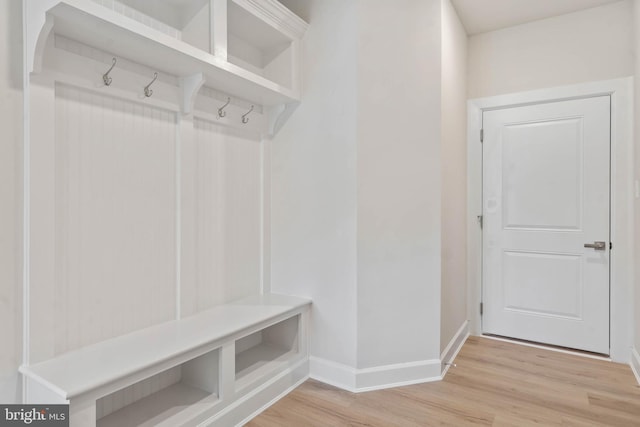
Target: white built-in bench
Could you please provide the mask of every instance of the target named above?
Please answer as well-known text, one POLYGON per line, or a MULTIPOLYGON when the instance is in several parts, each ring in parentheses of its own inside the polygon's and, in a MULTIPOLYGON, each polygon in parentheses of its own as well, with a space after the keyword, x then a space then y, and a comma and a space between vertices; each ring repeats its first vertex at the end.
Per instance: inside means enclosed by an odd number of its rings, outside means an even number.
POLYGON ((181 320, 172 321, 82 348, 39 363, 21 367, 20 372, 26 377, 28 403, 70 403, 71 426, 125 427, 131 425, 159 426, 206 425, 227 426, 241 424, 308 377, 307 321, 311 301, 303 298, 269 294, 254 296, 223 305, 181 320))

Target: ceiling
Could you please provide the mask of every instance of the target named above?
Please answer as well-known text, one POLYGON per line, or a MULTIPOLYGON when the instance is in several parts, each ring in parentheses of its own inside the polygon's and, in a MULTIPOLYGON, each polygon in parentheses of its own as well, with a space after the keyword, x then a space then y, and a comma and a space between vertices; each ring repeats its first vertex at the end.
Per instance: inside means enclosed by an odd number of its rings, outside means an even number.
POLYGON ((620 0, 451 0, 468 34, 471 35, 495 30, 542 19, 613 3, 620 0))

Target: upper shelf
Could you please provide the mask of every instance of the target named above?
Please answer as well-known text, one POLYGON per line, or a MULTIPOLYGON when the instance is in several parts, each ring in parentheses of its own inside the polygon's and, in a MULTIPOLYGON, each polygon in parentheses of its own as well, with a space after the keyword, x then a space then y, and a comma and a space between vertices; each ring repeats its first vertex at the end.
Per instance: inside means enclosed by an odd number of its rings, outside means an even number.
MULTIPOLYGON (((230 55, 214 55, 165 32, 137 20, 89 0, 43 0, 27 2, 27 21, 28 25, 27 44, 31 71, 39 71, 46 39, 53 32, 113 54, 178 77, 187 78, 202 74, 205 85, 264 106, 272 106, 286 104, 300 100, 300 91, 296 79, 285 79, 292 84, 286 86, 269 74, 271 65, 263 67, 260 63, 260 46, 241 47, 240 61, 230 55)), ((242 41, 229 44, 246 43, 241 39, 260 40, 259 31, 266 29, 265 40, 271 39, 293 43, 306 29, 306 23, 273 0, 224 0, 229 4, 230 16, 226 17, 227 3, 223 7, 225 17, 214 17, 225 22, 209 24, 224 28, 229 24, 229 39, 242 41), (242 19, 243 12, 255 23, 249 28, 234 28, 236 22, 249 22, 242 19), (269 7, 279 12, 268 14, 269 7), (280 38, 273 36, 281 33, 280 38)), ((291 55, 290 65, 275 64, 281 75, 294 72, 286 68, 295 68, 296 55, 291 55)), ((223 0, 212 0, 212 4, 223 0)), ((210 13, 212 22, 215 14, 210 13)))

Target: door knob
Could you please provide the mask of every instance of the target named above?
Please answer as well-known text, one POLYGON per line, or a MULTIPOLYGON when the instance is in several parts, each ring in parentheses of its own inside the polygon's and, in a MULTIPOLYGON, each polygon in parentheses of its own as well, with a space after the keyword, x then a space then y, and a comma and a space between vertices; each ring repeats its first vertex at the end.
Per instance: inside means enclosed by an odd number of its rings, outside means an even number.
POLYGON ((596 250, 605 250, 606 248, 606 242, 600 241, 596 241, 593 243, 585 243, 584 246, 586 248, 592 248, 596 250))

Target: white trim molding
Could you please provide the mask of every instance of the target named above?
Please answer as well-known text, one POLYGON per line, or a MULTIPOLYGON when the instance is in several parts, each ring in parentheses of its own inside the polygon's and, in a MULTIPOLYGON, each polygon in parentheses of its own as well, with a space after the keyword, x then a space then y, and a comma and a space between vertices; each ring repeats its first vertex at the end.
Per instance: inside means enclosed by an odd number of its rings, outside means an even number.
POLYGON ((427 360, 405 363, 394 364, 356 370, 356 382, 358 392, 362 392, 429 382, 438 381, 442 379, 440 370, 441 362, 439 359, 427 360))
POLYGON ((309 357, 310 366, 310 378, 351 392, 357 392, 356 381, 356 369, 349 366, 325 359, 312 356, 309 357))
POLYGON ((639 385, 640 385, 640 354, 634 346, 631 350, 630 366, 632 370, 639 385))
POLYGON ((441 371, 441 363, 440 359, 435 359, 365 368, 359 369, 324 359, 311 356, 310 361, 310 378, 348 391, 353 393, 357 393, 429 382, 442 380, 441 371))
POLYGON ((302 39, 310 25, 277 1, 273 0, 260 1, 254 0, 233 0, 234 3, 242 7, 287 35, 293 39, 302 39))
POLYGON ((464 321, 462 325, 443 351, 440 358, 441 360, 441 369, 442 371, 441 376, 443 379, 469 336, 469 321, 464 321))
POLYGON ((479 310, 482 292, 482 234, 478 221, 478 215, 482 215, 482 146, 480 140, 483 111, 542 103, 607 95, 611 97, 611 240, 613 247, 611 254, 610 296, 610 356, 613 361, 627 363, 632 342, 632 286, 634 249, 632 237, 634 228, 633 215, 633 77, 588 83, 468 100, 467 189, 467 215, 468 303, 471 334, 478 335, 482 334, 482 321, 479 310))
POLYGON ((402 386, 438 381, 442 380, 450 367, 449 363, 453 361, 470 335, 468 320, 464 322, 443 351, 439 360, 435 359, 365 368, 359 369, 332 361, 312 356, 310 358, 310 378, 354 393, 364 392, 402 386))

